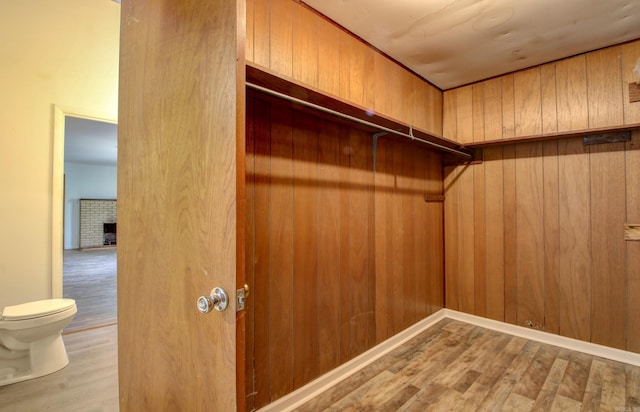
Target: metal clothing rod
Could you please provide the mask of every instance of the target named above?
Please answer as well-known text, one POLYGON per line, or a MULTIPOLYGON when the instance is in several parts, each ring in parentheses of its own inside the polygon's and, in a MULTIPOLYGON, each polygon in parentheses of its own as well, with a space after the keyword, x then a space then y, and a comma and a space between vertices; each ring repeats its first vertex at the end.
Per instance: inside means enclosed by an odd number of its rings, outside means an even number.
POLYGON ((246 86, 255 90, 286 100, 338 117, 345 119, 389 133, 406 138, 412 141, 416 141, 433 147, 447 152, 456 154, 464 157, 471 158, 470 154, 435 143, 425 140, 413 136, 412 127, 409 125, 410 134, 405 133, 395 130, 364 120, 312 103, 251 83, 246 82, 246 86))

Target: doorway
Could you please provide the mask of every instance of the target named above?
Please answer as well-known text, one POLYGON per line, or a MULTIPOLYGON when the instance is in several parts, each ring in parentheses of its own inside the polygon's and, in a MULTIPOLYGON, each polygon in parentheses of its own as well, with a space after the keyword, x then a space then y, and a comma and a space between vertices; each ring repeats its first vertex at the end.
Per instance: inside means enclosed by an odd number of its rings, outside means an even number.
POLYGON ((52 273, 53 297, 75 298, 78 312, 71 323, 65 329, 65 333, 73 332, 117 323, 116 285, 117 273, 117 243, 114 238, 115 224, 115 209, 106 216, 98 210, 98 218, 106 221, 100 223, 100 232, 107 227, 109 234, 95 233, 101 239, 90 244, 82 243, 80 231, 82 216, 85 221, 93 207, 80 211, 81 199, 99 199, 114 204, 117 197, 117 125, 114 120, 66 112, 56 107, 54 142, 54 238, 52 244, 52 273))

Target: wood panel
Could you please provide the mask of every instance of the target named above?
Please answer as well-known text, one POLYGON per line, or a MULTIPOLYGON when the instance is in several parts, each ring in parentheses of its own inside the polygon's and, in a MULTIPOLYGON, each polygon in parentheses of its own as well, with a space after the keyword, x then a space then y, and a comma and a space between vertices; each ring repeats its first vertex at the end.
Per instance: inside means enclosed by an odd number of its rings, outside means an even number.
MULTIPOLYGON (((461 232, 459 230, 458 207, 458 195, 459 187, 457 183, 458 175, 458 168, 451 166, 447 166, 443 167, 445 203, 444 204, 445 242, 445 306, 450 309, 459 310, 459 303, 458 299, 459 289, 458 272, 459 274, 458 261, 458 236, 461 232)), ((447 95, 445 92, 445 101, 447 95)))
POLYGON ((558 141, 543 142, 543 185, 544 191, 543 195, 544 201, 543 207, 544 247, 544 271, 545 275, 544 284, 545 288, 544 295, 544 329, 549 332, 559 333, 559 290, 560 276, 559 267, 560 263, 559 242, 559 208, 558 141))
POLYGON ((588 105, 585 98, 587 94, 586 71, 586 60, 584 55, 560 61, 556 63, 557 116, 558 128, 559 132, 579 130, 584 130, 588 128, 588 105))
MULTIPOLYGON (((270 62, 268 67, 274 71, 284 76, 293 77, 293 41, 292 37, 293 27, 293 9, 294 3, 290 0, 270 0, 270 15, 269 51, 270 62)), ((258 51, 256 43, 254 53, 258 51)))
POLYGON ((303 7, 293 7, 292 14, 292 76, 294 80, 297 80, 312 87, 318 87, 319 51, 319 30, 318 26, 319 20, 313 12, 303 7))
POLYGON ((255 343, 253 347, 254 381, 247 380, 247 392, 255 394, 255 407, 259 408, 347 361, 403 329, 442 307, 443 245, 427 248, 426 244, 442 242, 443 212, 428 214, 424 197, 427 187, 435 193, 442 190, 439 154, 388 138, 381 138, 378 144, 376 174, 373 170, 371 134, 295 111, 257 94, 250 98, 251 112, 247 125, 249 148, 253 148, 247 168, 249 214, 247 234, 249 273, 253 273, 255 308, 251 313, 255 343))
POLYGON ((620 47, 611 47, 602 50, 591 52, 586 55, 587 76, 588 86, 587 94, 588 98, 589 127, 594 128, 612 126, 616 126, 624 124, 623 113, 621 70, 620 47))
POLYGON ((473 200, 474 192, 474 167, 462 166, 458 176, 458 182, 459 187, 458 196, 458 218, 460 226, 464 231, 458 238, 458 274, 459 288, 458 292, 459 310, 468 313, 474 313, 475 301, 474 248, 475 237, 474 214, 474 204, 473 200))
POLYGON ((247 53, 247 59, 259 65, 266 67, 271 67, 270 44, 271 19, 270 6, 270 0, 253 0, 253 19, 249 21, 249 16, 247 16, 247 34, 252 33, 253 37, 252 58, 247 53))
POLYGON ((484 82, 484 98, 485 140, 498 140, 503 138, 502 102, 502 83, 501 78, 495 78, 484 82))
POLYGON ((485 130, 484 107, 484 92, 485 84, 483 83, 472 84, 473 102, 473 142, 481 142, 485 140, 485 130))
POLYGON ((502 138, 505 139, 511 138, 516 136, 515 123, 515 105, 514 74, 508 74, 501 77, 502 87, 502 138))
POLYGON ((476 315, 486 317, 487 311, 487 297, 486 258, 486 232, 485 228, 486 224, 485 197, 486 190, 485 183, 485 163, 477 165, 473 169, 473 186, 471 190, 473 191, 473 226, 474 244, 473 248, 474 280, 474 312, 476 315))
MULTIPOLYGON (((626 201, 627 219, 628 223, 640 223, 640 131, 635 131, 632 136, 632 140, 626 143, 626 189, 627 197, 626 201)), ((626 242, 627 270, 627 276, 628 286, 627 296, 640 296, 640 242, 626 242)), ((632 351, 640 353, 640 322, 636 322, 640 314, 640 299, 627 299, 626 320, 627 336, 626 349, 632 351)))
POLYGON ((321 18, 318 24, 319 41, 318 50, 318 88, 331 95, 338 96, 340 93, 340 81, 339 70, 340 48, 335 46, 339 44, 339 30, 332 24, 321 18))
POLYGON ((557 132, 558 127, 557 116, 557 107, 556 78, 555 63, 540 66, 541 74, 540 84, 541 86, 541 105, 542 127, 542 132, 544 134, 557 132))
POLYGON ((456 90, 450 90, 443 93, 443 136, 448 139, 458 142, 457 129, 457 94, 456 90))
POLYGON ((537 135, 542 133, 542 107, 541 84, 541 72, 539 67, 518 72, 514 74, 514 93, 515 115, 515 136, 520 136, 537 135))
POLYGON ((640 123, 640 103, 629 103, 629 83, 638 81, 633 74, 633 69, 635 66, 640 55, 640 40, 639 40, 621 45, 621 63, 622 83, 623 107, 624 125, 640 123))
MULTIPOLYGON (((203 316, 194 308, 195 299, 217 285, 233 292, 237 281, 244 282, 244 231, 237 232, 244 223, 244 163, 245 110, 244 87, 238 87, 244 76, 244 37, 238 38, 238 29, 244 20, 244 2, 226 1, 192 3, 177 1, 124 1, 122 7, 141 19, 134 25, 125 24, 129 14, 123 14, 120 55, 120 80, 118 165, 118 347, 120 410, 126 411, 174 409, 179 410, 217 409, 228 410, 244 409, 244 363, 236 358, 236 328, 243 320, 237 321, 234 302, 226 312, 203 316), (237 371, 231 379, 218 379, 221 371, 237 371), (188 365, 200 365, 205 360, 208 368, 184 367, 188 365)), ((241 334, 238 355, 245 355, 241 334)))
POLYGON ((515 146, 505 146, 503 149, 503 183, 504 197, 503 201, 504 223, 504 272, 505 278, 504 283, 505 321, 511 323, 517 323, 517 243, 517 236, 516 217, 517 211, 516 196, 517 192, 516 183, 516 171, 515 146))
POLYGON ((626 244, 622 234, 626 218, 625 170, 623 166, 625 161, 624 143, 596 145, 591 147, 590 159, 591 225, 592 292, 591 307, 591 342, 621 349, 625 349, 625 335, 626 263, 626 244))
POLYGON ((487 317, 495 320, 504 321, 504 284, 505 280, 504 265, 504 216, 503 203, 504 205, 502 147, 484 149, 485 173, 485 197, 486 241, 485 252, 487 288, 486 286, 487 317))
POLYGON ((591 335, 589 303, 591 299, 592 286, 591 281, 591 260, 589 253, 591 247, 590 236, 590 219, 589 174, 584 172, 589 168, 588 154, 579 139, 559 141, 559 209, 560 231, 560 273, 565 275, 561 277, 560 288, 560 334, 577 339, 589 341, 591 335))
POLYGON ((462 144, 470 143, 474 141, 474 121, 473 98, 473 90, 471 85, 456 89, 456 119, 457 141, 462 144))
POLYGON ((517 324, 524 325, 531 321, 534 325, 544 325, 544 254, 539 251, 544 250, 543 189, 543 168, 542 143, 533 143, 516 145, 516 220, 517 224, 516 241, 517 291, 517 324))

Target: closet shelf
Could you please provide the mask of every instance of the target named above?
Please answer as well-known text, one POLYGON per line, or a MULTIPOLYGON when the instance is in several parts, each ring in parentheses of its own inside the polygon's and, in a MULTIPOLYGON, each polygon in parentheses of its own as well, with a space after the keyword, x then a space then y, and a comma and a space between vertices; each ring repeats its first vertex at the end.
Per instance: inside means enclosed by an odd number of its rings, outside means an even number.
POLYGON ((331 112, 336 112, 337 120, 350 122, 344 118, 352 118, 351 122, 357 123, 360 127, 373 133, 384 131, 389 131, 389 137, 394 137, 393 133, 397 133, 416 142, 431 145, 432 148, 460 158, 470 158, 473 154, 474 149, 466 149, 454 142, 443 137, 417 129, 405 123, 395 120, 339 98, 309 87, 289 78, 284 77, 266 68, 247 62, 246 67, 246 77, 247 87, 252 89, 256 93, 260 94, 292 99, 289 103, 294 107, 298 107, 303 110, 321 113, 328 116, 332 116, 331 112), (317 107, 317 109, 306 107, 299 103, 305 103, 317 107))

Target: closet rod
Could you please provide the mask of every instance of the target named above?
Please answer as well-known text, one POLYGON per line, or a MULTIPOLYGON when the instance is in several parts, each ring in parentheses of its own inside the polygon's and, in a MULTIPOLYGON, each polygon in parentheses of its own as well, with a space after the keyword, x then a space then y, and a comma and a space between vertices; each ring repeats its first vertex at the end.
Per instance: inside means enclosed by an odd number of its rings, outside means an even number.
POLYGON ((329 114, 334 116, 352 121, 370 127, 406 138, 412 141, 416 141, 433 147, 443 151, 456 154, 464 157, 471 158, 470 154, 416 137, 412 135, 395 130, 364 120, 330 109, 269 89, 252 83, 246 82, 246 86, 255 90, 304 106, 329 114))

